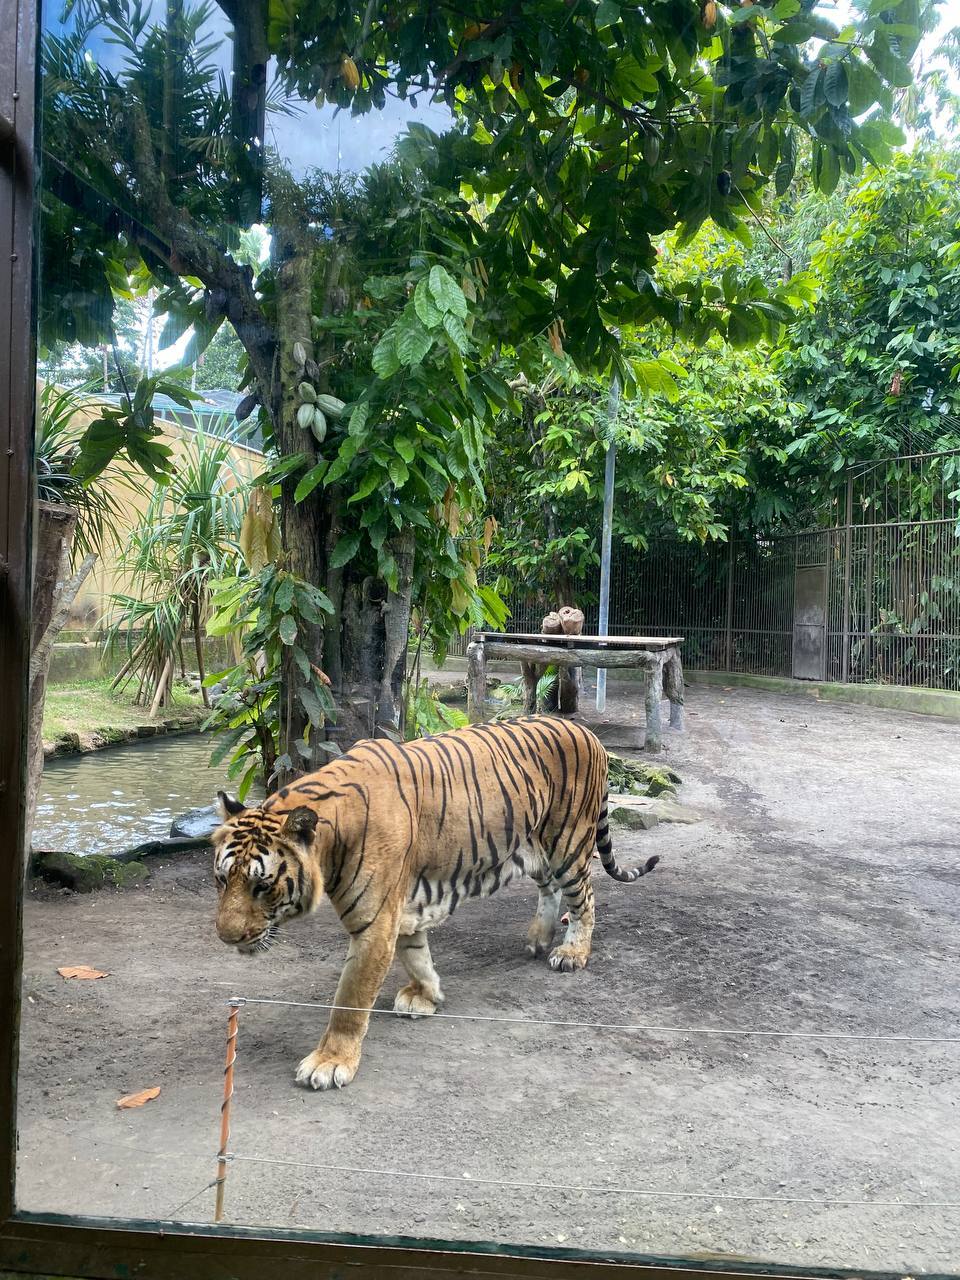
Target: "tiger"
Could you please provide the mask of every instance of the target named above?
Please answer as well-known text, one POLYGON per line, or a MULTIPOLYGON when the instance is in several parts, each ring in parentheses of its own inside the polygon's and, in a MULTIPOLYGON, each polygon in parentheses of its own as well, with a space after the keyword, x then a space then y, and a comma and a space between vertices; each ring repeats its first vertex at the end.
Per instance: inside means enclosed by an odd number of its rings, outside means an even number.
POLYGON ((525 873, 539 888, 538 905, 525 942, 528 957, 548 956, 549 967, 562 974, 582 969, 588 962, 595 919, 591 866, 595 847, 608 876, 627 884, 651 871, 660 859, 654 854, 642 866, 624 870, 614 857, 608 822, 608 767, 606 751, 596 736, 579 722, 537 715, 468 726, 404 743, 386 739, 367 740, 251 808, 218 791, 222 823, 212 835, 218 898, 216 930, 221 940, 246 955, 266 951, 283 921, 315 911, 325 896, 333 904, 350 940, 326 1031, 316 1048, 298 1064, 296 1082, 316 1090, 341 1089, 356 1077, 370 1013, 396 955, 410 980, 396 993, 394 1012, 413 1018, 434 1015, 445 999, 428 944, 428 932, 446 920, 462 901, 491 895, 525 873), (563 941, 551 949, 562 901, 569 919, 563 941))

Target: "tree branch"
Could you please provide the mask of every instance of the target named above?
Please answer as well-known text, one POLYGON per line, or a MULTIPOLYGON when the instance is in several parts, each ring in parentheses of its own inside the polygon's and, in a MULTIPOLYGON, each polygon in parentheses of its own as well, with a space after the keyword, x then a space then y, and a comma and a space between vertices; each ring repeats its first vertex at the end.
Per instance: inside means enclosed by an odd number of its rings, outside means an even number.
POLYGON ((264 405, 272 404, 272 388, 276 349, 276 342, 254 291, 251 270, 235 263, 225 250, 201 229, 187 210, 173 203, 160 173, 154 152, 149 121, 143 103, 132 94, 127 101, 127 120, 131 160, 140 204, 147 210, 150 222, 169 245, 168 266, 179 275, 196 275, 210 290, 221 290, 225 296, 221 311, 232 325, 245 349, 260 386, 264 405))

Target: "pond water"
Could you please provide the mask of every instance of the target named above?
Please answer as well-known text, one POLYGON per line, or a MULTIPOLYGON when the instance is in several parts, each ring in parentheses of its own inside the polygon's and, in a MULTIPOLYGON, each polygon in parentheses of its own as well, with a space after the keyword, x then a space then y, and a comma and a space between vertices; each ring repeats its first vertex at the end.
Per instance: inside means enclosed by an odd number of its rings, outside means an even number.
POLYGON ((213 804, 218 789, 235 790, 227 781, 225 767, 209 765, 214 739, 210 736, 192 734, 158 738, 87 754, 54 759, 45 764, 33 838, 34 848, 87 854, 116 852, 149 839, 168 836, 172 820, 189 809, 213 804))

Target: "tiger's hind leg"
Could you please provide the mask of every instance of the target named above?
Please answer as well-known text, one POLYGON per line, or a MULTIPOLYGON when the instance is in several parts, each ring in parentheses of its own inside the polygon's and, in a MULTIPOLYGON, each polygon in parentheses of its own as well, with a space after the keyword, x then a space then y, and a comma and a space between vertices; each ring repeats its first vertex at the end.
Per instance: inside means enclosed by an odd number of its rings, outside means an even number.
POLYGON ((545 868, 530 874, 539 888, 539 898, 536 913, 528 931, 525 949, 527 955, 533 958, 545 955, 552 943, 558 919, 561 895, 560 890, 553 882, 545 868))
POLYGON ((569 918, 564 941, 552 951, 549 957, 549 966, 556 971, 569 972, 586 967, 591 952, 592 936, 595 920, 594 895, 590 879, 591 865, 589 855, 570 869, 560 886, 564 906, 569 918))
POLYGON ((432 1015, 444 999, 440 986, 440 981, 433 964, 425 929, 409 935, 399 935, 397 943, 397 954, 411 980, 397 994, 394 1005, 395 1012, 413 1018, 432 1015))

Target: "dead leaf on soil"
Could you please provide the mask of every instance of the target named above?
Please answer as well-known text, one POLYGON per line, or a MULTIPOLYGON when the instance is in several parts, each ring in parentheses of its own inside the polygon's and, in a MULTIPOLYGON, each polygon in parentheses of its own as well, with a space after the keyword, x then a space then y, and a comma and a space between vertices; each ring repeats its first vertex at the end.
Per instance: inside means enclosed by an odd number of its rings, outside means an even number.
POLYGON ((71 979, 90 980, 101 979, 110 975, 106 972, 100 971, 85 965, 67 966, 58 968, 57 973, 65 979, 71 979))
POLYGON ((161 1087, 152 1087, 130 1095, 125 1096, 117 1100, 116 1106, 120 1109, 132 1109, 141 1107, 147 1102, 154 1099, 160 1095, 161 1091, 161 1087))

